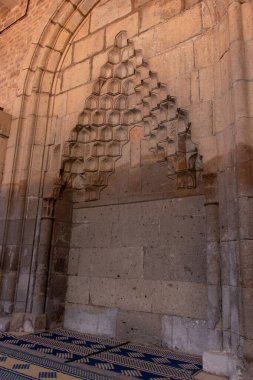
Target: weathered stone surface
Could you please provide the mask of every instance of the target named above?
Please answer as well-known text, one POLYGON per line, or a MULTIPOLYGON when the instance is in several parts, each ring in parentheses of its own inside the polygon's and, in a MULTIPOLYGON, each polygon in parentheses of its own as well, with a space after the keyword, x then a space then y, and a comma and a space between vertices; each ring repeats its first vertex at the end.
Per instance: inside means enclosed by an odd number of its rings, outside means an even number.
POLYGON ((177 44, 185 41, 201 33, 201 27, 202 29, 201 20, 201 11, 199 6, 197 6, 185 12, 181 15, 173 18, 166 23, 159 25, 156 29, 156 33, 157 43, 156 52, 161 52, 177 44), (179 26, 184 25, 184 28, 179 26))
POLYGON ((177 282, 157 281, 154 285, 152 311, 156 313, 167 314, 169 313, 173 315, 198 319, 207 319, 206 309, 207 311, 207 290, 205 285, 201 284, 197 284, 189 282, 177 282), (193 301, 189 302, 190 298, 193 301))
POLYGON ((65 311, 64 322, 64 327, 66 328, 84 333, 87 333, 95 335, 103 335, 113 337, 116 335, 116 320, 118 311, 114 308, 109 309, 107 308, 102 308, 91 306, 82 306, 73 304, 73 305, 68 304, 65 311))
POLYGON ((108 47, 112 45, 113 45, 115 37, 120 30, 126 30, 127 32, 128 38, 132 38, 136 35, 138 34, 139 18, 138 12, 133 14, 125 18, 110 25, 106 28, 106 46, 108 47))
POLYGON ((108 248, 100 248, 80 249, 79 253, 78 276, 97 277, 127 278, 139 278, 143 276, 143 251, 142 247, 135 247, 115 248, 112 247, 108 248))
POLYGON ((164 1, 156 0, 151 2, 141 9, 140 18, 141 16, 141 21, 140 32, 148 29, 159 23, 164 22, 176 15, 180 12, 182 8, 182 4, 181 0, 166 0, 164 1))
POLYGON ((79 304, 83 304, 84 305, 89 303, 89 279, 82 277, 72 276, 68 276, 68 285, 67 298, 67 302, 79 304))
POLYGON ((102 50, 103 50, 104 44, 104 31, 100 31, 93 34, 78 42, 74 43, 74 51, 73 55, 74 63, 76 63, 84 60, 96 54, 102 50))
POLYGON ((64 72, 62 90, 65 91, 84 84, 85 83, 90 79, 90 63, 88 60, 81 63, 79 63, 69 68, 64 72))
POLYGON ((161 345, 161 316, 158 314, 138 312, 133 312, 131 311, 127 312, 121 311, 118 313, 117 324, 117 328, 116 332, 119 339, 129 340, 134 342, 151 344, 154 345, 161 345))
POLYGON ((164 315, 162 318, 162 344, 170 348, 184 352, 192 353, 200 355, 208 348, 206 339, 208 332, 207 324, 205 320, 198 320, 194 319, 177 317, 173 316, 168 316, 164 315))
POLYGON ((111 3, 102 4, 96 7, 93 11, 91 15, 91 32, 92 32, 117 19, 118 18, 122 17, 127 14, 130 13, 131 9, 131 1, 129 0, 113 0, 109 2, 111 3))

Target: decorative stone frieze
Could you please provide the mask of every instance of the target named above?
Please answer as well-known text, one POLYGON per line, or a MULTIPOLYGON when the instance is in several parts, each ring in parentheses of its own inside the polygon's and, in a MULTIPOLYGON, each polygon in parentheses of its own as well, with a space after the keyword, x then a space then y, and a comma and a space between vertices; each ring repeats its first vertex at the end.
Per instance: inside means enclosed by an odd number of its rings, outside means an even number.
POLYGON ((136 50, 132 42, 128 40, 126 32, 122 31, 116 36, 114 47, 109 51, 107 63, 102 66, 99 79, 95 81, 92 93, 86 100, 84 110, 80 115, 77 123, 64 147, 60 182, 74 189, 81 190, 85 189, 85 200, 90 201, 99 199, 100 192, 107 186, 109 177, 115 170, 115 163, 122 155, 122 148, 129 140, 130 130, 135 126, 140 126, 143 130, 144 139, 148 141, 150 151, 154 153, 154 160, 158 162, 168 161, 168 178, 177 179, 177 188, 193 188, 197 186, 198 176, 201 170, 201 158, 195 145, 191 139, 191 125, 188 121, 187 112, 177 107, 175 98, 169 94, 167 86, 159 81, 157 73, 150 71, 148 63, 144 61, 141 50, 136 50))

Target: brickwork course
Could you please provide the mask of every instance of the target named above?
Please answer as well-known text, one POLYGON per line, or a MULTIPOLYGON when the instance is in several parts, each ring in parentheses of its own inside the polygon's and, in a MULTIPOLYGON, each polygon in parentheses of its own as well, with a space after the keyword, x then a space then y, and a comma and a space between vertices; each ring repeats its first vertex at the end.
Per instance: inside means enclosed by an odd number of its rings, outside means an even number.
POLYGON ((36 330, 61 326, 78 331, 163 346, 203 356, 204 369, 218 375, 227 376, 232 380, 252 378, 253 341, 253 255, 252 202, 253 196, 252 158, 253 76, 252 66, 253 48, 253 0, 103 0, 11 1, 8 6, 4 0, 0 2, 0 187, 0 238, 1 262, 0 301, 1 305, 0 326, 2 331, 36 330))

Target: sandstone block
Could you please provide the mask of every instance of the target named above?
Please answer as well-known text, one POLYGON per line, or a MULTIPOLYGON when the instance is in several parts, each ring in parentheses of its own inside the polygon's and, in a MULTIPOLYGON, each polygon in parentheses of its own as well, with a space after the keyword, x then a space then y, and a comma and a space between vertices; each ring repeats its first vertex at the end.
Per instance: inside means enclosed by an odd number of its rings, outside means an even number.
POLYGON ((240 223, 240 235, 241 239, 249 239, 249 240, 253 239, 253 221, 251 217, 253 209, 253 199, 249 197, 242 197, 239 199, 239 203, 240 223))
POLYGON ((103 50, 104 44, 104 30, 100 31, 90 35, 84 39, 74 43, 74 55, 73 55, 75 64, 76 63, 82 61, 96 54, 102 50, 103 50))
POLYGON ((244 2, 241 6, 242 11, 242 15, 243 23, 242 22, 243 30, 243 35, 245 40, 247 41, 252 39, 253 37, 253 27, 252 23, 253 13, 253 8, 251 3, 249 2, 244 2))
POLYGON ((191 102, 191 81, 190 74, 186 74, 174 79, 173 79, 168 82, 168 86, 170 89, 170 93, 175 95, 174 96, 177 98, 177 102, 180 107, 184 108, 189 106, 191 102), (184 88, 184 91, 182 91, 182 88, 184 88))
POLYGON ((66 91, 73 88, 83 84, 87 82, 90 78, 90 63, 88 60, 81 63, 74 65, 64 71, 63 80, 62 91, 66 91))
POLYGON ((154 41, 156 40, 156 36, 154 28, 144 32, 138 35, 138 37, 133 38, 134 45, 136 49, 141 49, 144 53, 145 51, 145 59, 155 56, 155 45, 154 41))
POLYGON ((113 337, 116 335, 116 321, 118 312, 116 308, 103 308, 91 306, 87 306, 83 307, 79 305, 75 304, 67 304, 66 307, 64 317, 64 328, 74 330, 82 333, 86 333, 96 335, 103 335, 113 337))
POLYGON ((80 249, 78 248, 71 248, 69 252, 68 269, 68 274, 73 276, 77 276, 79 267, 79 261, 80 249))
POLYGON ((167 314, 185 317, 200 319, 206 319, 207 305, 207 292, 205 284, 198 284, 186 282, 180 282, 156 281, 154 285, 154 289, 152 297, 152 311, 156 313, 167 314))
POLYGON ((138 34, 138 32, 139 16, 137 12, 130 16, 125 18, 110 25, 106 28, 106 46, 108 47, 113 45, 115 37, 119 31, 124 30, 128 33, 127 34, 128 38, 131 38, 138 34))
POLYGON ((195 60, 196 68, 201 68, 209 66, 213 64, 215 57, 215 50, 214 39, 213 34, 209 33, 204 35, 203 35, 195 40, 194 42, 194 46, 195 60))
POLYGON ((161 315, 157 314, 138 312, 119 311, 117 321, 117 338, 127 340, 144 344, 161 345, 161 315))
POLYGON ((106 50, 92 57, 92 69, 91 67, 92 72, 91 76, 92 80, 98 80, 96 79, 100 76, 101 68, 107 61, 108 59, 108 50, 106 50))
POLYGON ((151 0, 134 0, 134 4, 135 8, 137 8, 149 2, 151 0))
MULTIPOLYGON (((164 52, 151 58, 149 61, 150 68, 158 73, 160 81, 166 83, 174 78, 191 72, 194 68, 194 59, 193 42, 187 42, 167 52, 164 52)), ((145 54, 146 57, 146 51, 145 54)))
POLYGON ((78 117, 79 114, 83 111, 86 97, 90 96, 91 88, 91 84, 89 83, 76 88, 71 90, 67 92, 66 113, 66 121, 68 124, 68 131, 72 130, 76 123, 77 123, 78 117), (71 116, 71 114, 77 113, 77 116, 74 117, 74 120, 71 116))
POLYGON ((88 35, 89 31, 90 19, 90 17, 87 17, 82 23, 82 24, 79 28, 74 38, 74 42, 78 41, 84 38, 88 35))
POLYGON ((216 38, 216 42, 218 59, 221 59, 224 54, 228 51, 230 42, 229 39, 229 35, 228 18, 226 17, 222 19, 217 30, 215 38, 216 38))
POLYGON ((68 281, 67 294, 66 298, 67 302, 77 304, 83 304, 81 305, 89 304, 89 290, 90 282, 88 278, 82 277, 72 276, 68 276, 68 281))
POLYGON ((201 10, 199 6, 195 6, 181 15, 173 18, 167 22, 160 25, 156 28, 156 37, 157 41, 156 52, 158 53, 163 51, 179 43, 181 43, 201 33, 202 26, 201 17, 201 10), (184 28, 180 27, 184 24, 184 28))
POLYGON ((66 30, 61 30, 61 31, 54 46, 54 48, 55 50, 60 52, 64 51, 71 37, 71 33, 66 30))
POLYGON ((78 274, 81 276, 91 277, 122 278, 141 278, 143 275, 143 249, 140 247, 112 248, 102 248, 84 249, 80 250, 79 259, 78 274))
POLYGON ((142 8, 140 14, 141 19, 140 30, 141 31, 147 30, 153 26, 165 21, 173 17, 180 12, 182 7, 181 0, 155 0, 142 8))
POLYGON ((131 0, 112 0, 108 3, 102 4, 97 6, 93 11, 91 15, 91 32, 103 27, 104 25, 108 24, 117 19, 131 12, 131 0))
POLYGON ((190 119, 192 123, 192 137, 193 141, 197 140, 200 138, 211 136, 213 132, 213 105, 211 101, 206 101, 208 102, 203 102, 192 104, 190 110, 190 119))
POLYGON ((171 316, 166 316, 165 314, 162 318, 162 343, 169 348, 192 354, 201 355, 208 348, 207 344, 208 344, 207 338, 208 332, 207 324, 205 320, 201 320, 171 316))
POLYGON ((253 68, 250 62, 252 62, 253 56, 253 40, 251 40, 246 42, 245 42, 244 46, 245 50, 245 59, 246 73, 246 77, 248 80, 252 80, 253 78, 253 68))
POLYGON ((199 70, 199 74, 200 92, 200 101, 205 101, 212 100, 214 96, 214 80, 213 67, 211 66, 209 67, 203 68, 199 70))
POLYGON ((60 52, 54 50, 50 50, 46 67, 48 71, 55 72, 56 70, 61 57, 61 52, 60 52))
POLYGON ((206 173, 208 173, 206 172, 212 173, 217 171, 218 162, 217 157, 217 149, 216 136, 208 136, 210 137, 205 137, 198 140, 198 146, 200 154, 203 156, 203 167, 206 173))
POLYGON ((214 100, 214 129, 216 133, 222 131, 228 127, 233 121, 233 108, 232 95, 231 91, 229 91, 222 96, 220 97, 216 97, 214 100))
POLYGON ((204 241, 199 243, 193 242, 189 242, 186 249, 185 242, 180 243, 181 242, 172 242, 166 246, 152 247, 145 248, 144 265, 144 278, 147 279, 159 280, 178 281, 186 281, 200 283, 205 283, 206 279, 206 263, 205 246, 204 241), (198 266, 196 266, 196 262, 198 262, 198 266))
POLYGON ((78 27, 82 22, 84 18, 82 14, 79 12, 74 12, 65 25, 65 28, 72 33, 76 31, 78 27))
POLYGON ((112 279, 93 278, 91 281, 91 291, 90 295, 92 304, 100 306, 108 306, 110 307, 115 306, 123 310, 142 311, 147 312, 151 312, 151 303, 152 285, 149 281, 134 279, 125 280, 117 279, 116 280, 112 279), (101 286, 103 289, 103 293, 101 293, 101 286))

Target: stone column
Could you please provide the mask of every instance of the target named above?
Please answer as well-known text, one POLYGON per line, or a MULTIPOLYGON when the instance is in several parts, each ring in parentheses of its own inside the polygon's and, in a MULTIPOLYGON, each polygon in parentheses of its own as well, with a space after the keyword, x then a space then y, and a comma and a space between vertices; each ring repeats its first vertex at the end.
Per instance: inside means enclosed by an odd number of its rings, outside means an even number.
POLYGON ((209 349, 218 351, 222 350, 222 311, 221 276, 221 264, 220 245, 219 206, 217 194, 217 175, 215 174, 203 175, 205 186, 206 204, 205 202, 206 216, 206 228, 207 250, 207 272, 208 306, 208 330, 209 328, 208 345, 209 349))
MULTIPOLYGON (((224 112, 233 112, 233 122, 226 127, 231 139, 225 142, 229 157, 224 160, 224 168, 218 174, 218 192, 220 212, 221 275, 222 293, 222 330, 223 340, 221 349, 217 348, 203 354, 204 370, 226 376, 234 380, 248 379, 252 378, 246 356, 251 359, 253 355, 249 344, 251 340, 246 337, 252 335, 249 319, 253 320, 252 306, 252 281, 244 281, 253 271, 252 264, 248 258, 249 250, 248 242, 253 238, 253 234, 250 228, 252 216, 252 204, 251 200, 253 195, 252 164, 252 124, 249 115, 250 98, 249 94, 252 88, 248 77, 249 73, 245 66, 249 59, 245 60, 246 48, 245 38, 253 39, 252 20, 253 14, 252 2, 230 0, 227 12, 229 44, 230 75, 230 82, 229 95, 232 102, 224 112), (247 260, 248 264, 247 269, 243 267, 247 260)), ((225 151, 219 153, 225 155, 225 151)))

